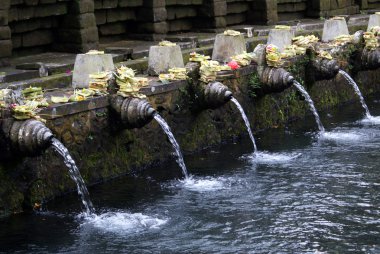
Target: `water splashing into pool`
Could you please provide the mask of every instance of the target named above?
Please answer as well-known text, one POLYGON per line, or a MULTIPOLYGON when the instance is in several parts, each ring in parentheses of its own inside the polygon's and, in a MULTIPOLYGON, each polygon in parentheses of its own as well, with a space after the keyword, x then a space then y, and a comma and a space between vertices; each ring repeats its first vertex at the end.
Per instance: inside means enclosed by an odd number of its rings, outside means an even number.
POLYGON ((180 147, 173 134, 169 126, 166 122, 160 115, 156 113, 154 116, 154 118, 159 124, 162 128, 166 134, 174 149, 176 154, 176 160, 182 170, 182 172, 185 178, 188 178, 189 176, 187 170, 180 147))
POLYGON ((255 140, 251 129, 249 121, 242 107, 238 101, 233 97, 232 97, 231 101, 235 104, 240 112, 242 117, 244 121, 248 132, 251 140, 254 147, 254 151, 255 153, 257 152, 257 148, 255 140))
POLYGON ((318 126, 319 131, 323 133, 325 130, 325 129, 321 121, 317 111, 315 107, 314 103, 310 96, 306 90, 299 82, 295 81, 293 83, 296 88, 300 91, 305 98, 309 105, 310 109, 315 117, 316 122, 318 126))
POLYGON ((89 196, 89 193, 86 187, 85 183, 75 162, 67 149, 58 139, 54 138, 53 137, 51 147, 60 155, 61 155, 64 160, 65 165, 68 167, 70 177, 75 181, 77 188, 78 194, 80 195, 81 199, 86 211, 86 215, 90 215, 94 213, 96 211, 95 210, 89 196))
POLYGON ((352 78, 349 74, 342 70, 339 70, 339 73, 345 77, 345 78, 354 89, 356 94, 359 96, 361 104, 365 111, 366 118, 371 119, 372 117, 372 116, 369 111, 367 104, 365 102, 364 97, 363 97, 359 88, 355 81, 352 78))

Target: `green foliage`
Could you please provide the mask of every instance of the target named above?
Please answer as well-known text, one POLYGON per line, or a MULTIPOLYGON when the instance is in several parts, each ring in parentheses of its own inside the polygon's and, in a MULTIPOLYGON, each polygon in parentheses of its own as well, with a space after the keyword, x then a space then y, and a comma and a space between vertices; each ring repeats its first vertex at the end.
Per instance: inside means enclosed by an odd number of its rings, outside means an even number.
POLYGON ((258 92, 262 87, 263 84, 262 83, 260 80, 259 74, 256 72, 254 73, 252 73, 249 78, 248 88, 249 96, 252 98, 254 98, 258 96, 258 92))

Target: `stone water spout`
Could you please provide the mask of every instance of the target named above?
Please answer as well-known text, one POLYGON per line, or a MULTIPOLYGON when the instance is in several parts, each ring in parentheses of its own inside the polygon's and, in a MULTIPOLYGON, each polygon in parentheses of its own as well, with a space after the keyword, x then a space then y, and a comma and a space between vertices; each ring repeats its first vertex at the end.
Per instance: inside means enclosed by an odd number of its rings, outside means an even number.
POLYGON ((207 85, 204 91, 205 97, 205 101, 208 106, 208 107, 213 108, 211 109, 217 108, 223 105, 231 100, 233 96, 232 92, 226 86, 219 82, 212 82, 207 85))
POLYGON ((318 58, 316 58, 316 59, 312 61, 312 66, 314 70, 314 78, 317 80, 331 79, 335 77, 339 72, 340 68, 337 61, 333 59, 333 60, 318 58))
POLYGON ((375 69, 380 68, 380 50, 376 49, 377 50, 371 50, 365 49, 362 51, 361 60, 361 61, 363 68, 368 69, 375 69))
POLYGON ((51 144, 51 142, 54 137, 53 133, 42 122, 32 119, 24 121, 17 121, 9 120, 9 123, 3 125, 5 136, 9 138, 11 144, 12 150, 28 155, 35 155, 40 153, 48 148, 51 144))
POLYGON ((131 97, 127 98, 124 98, 120 96, 113 96, 111 99, 111 104, 113 108, 118 114, 123 124, 127 128, 140 128, 144 126, 150 122, 153 118, 156 111, 147 100, 136 98, 131 97))
POLYGON ((260 71, 259 69, 259 74, 261 82, 265 84, 267 87, 267 89, 274 92, 283 90, 290 87, 293 84, 294 78, 291 73, 282 68, 263 67, 260 71))

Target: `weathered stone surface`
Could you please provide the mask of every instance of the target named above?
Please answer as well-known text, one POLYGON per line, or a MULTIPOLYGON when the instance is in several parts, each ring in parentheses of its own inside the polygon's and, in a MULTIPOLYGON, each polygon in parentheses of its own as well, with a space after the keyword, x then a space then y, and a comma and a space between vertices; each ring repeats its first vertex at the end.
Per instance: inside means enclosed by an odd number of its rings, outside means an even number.
POLYGON ((184 62, 179 44, 175 46, 151 46, 149 52, 148 70, 148 74, 152 76, 156 76, 162 73, 167 73, 168 69, 175 67, 184 67, 184 62))
POLYGON ((12 41, 10 40, 0 40, 0 57, 7 57, 11 56, 12 50, 12 41))
POLYGON ((269 33, 268 40, 267 44, 271 44, 276 45, 279 49, 281 53, 287 45, 288 46, 292 44, 292 38, 294 37, 294 33, 290 30, 271 29, 269 33))
POLYGON ((337 36, 342 35, 349 35, 349 33, 346 21, 344 20, 325 20, 322 38, 323 43, 324 42, 328 42, 336 38, 337 36))
POLYGON ((97 55, 78 54, 75 61, 72 86, 75 88, 88 88, 89 78, 89 74, 95 73, 103 71, 110 71, 114 69, 114 65, 112 55, 109 54, 97 55))
POLYGON ((212 56, 212 60, 215 60, 221 62, 226 62, 230 61, 230 57, 239 54, 243 53, 246 49, 246 42, 243 35, 235 36, 227 36, 223 34, 218 34, 216 37, 212 56))
POLYGON ((376 26, 380 26, 380 14, 373 14, 372 16, 371 14, 369 19, 367 31, 370 31, 371 28, 376 26))

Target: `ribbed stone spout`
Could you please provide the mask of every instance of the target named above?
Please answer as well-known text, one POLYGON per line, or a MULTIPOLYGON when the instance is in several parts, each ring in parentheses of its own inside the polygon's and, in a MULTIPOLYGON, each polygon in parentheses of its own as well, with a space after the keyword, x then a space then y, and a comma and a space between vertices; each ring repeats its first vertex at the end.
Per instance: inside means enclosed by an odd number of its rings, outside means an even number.
POLYGON ((375 69, 380 68, 380 50, 376 49, 377 50, 370 50, 364 49, 361 56, 362 66, 366 69, 375 69))
POLYGON ((150 122, 153 118, 154 114, 156 111, 147 100, 132 97, 128 98, 124 98, 120 96, 116 96, 111 99, 111 104, 113 108, 119 115, 122 122, 125 127, 130 129, 135 128, 140 128, 144 126, 150 122))
POLYGON ((265 67, 261 73, 260 76, 261 82, 262 82, 270 88, 269 90, 278 91, 276 90, 280 91, 287 88, 291 86, 294 80, 294 77, 289 72, 284 69, 280 68, 265 67))
POLYGON ((314 73, 315 77, 314 77, 316 80, 331 79, 335 77, 338 73, 340 69, 340 68, 337 61, 336 60, 320 59, 315 59, 312 63, 315 72, 314 73))
POLYGON ((49 147, 54 136, 50 129, 45 126, 42 122, 32 119, 24 121, 14 121, 8 133, 11 144, 13 149, 20 152, 25 154, 32 155, 37 154, 49 147))
POLYGON ((232 93, 226 86, 219 82, 212 82, 207 85, 204 92, 205 94, 205 101, 208 107, 213 108, 217 108, 223 105, 232 99, 233 94, 232 93))

